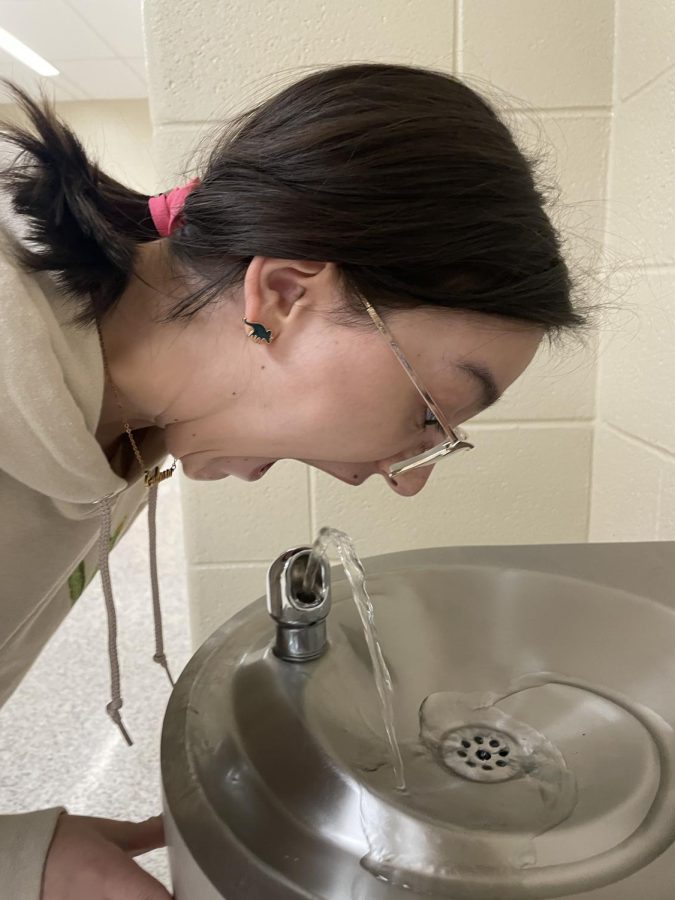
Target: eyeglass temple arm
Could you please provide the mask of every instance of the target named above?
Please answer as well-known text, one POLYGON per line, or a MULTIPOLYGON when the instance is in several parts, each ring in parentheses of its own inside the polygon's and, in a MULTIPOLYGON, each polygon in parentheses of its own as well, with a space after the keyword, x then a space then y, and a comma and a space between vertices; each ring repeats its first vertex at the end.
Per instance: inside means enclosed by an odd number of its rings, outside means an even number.
POLYGON ((377 312, 367 299, 360 297, 372 320, 384 338, 389 343, 397 358, 420 395, 431 410, 439 423, 448 435, 455 441, 461 440, 436 403, 423 386, 391 333, 377 312))

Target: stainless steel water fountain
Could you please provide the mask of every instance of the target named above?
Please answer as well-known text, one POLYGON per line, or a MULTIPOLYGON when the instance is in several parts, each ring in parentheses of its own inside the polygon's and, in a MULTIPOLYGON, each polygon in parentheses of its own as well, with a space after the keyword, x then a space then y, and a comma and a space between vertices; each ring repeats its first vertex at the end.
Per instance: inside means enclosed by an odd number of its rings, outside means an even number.
POLYGON ((675 544, 641 543, 434 549, 391 554, 364 561, 381 641, 395 686, 396 723, 405 765, 407 792, 397 790, 363 633, 347 581, 324 561, 310 592, 301 589, 310 548, 296 547, 279 557, 269 570, 268 593, 217 630, 193 657, 178 681, 167 710, 162 741, 162 770, 167 830, 176 900, 412 900, 436 896, 459 900, 523 900, 554 897, 579 900, 671 900, 675 883, 675 544))

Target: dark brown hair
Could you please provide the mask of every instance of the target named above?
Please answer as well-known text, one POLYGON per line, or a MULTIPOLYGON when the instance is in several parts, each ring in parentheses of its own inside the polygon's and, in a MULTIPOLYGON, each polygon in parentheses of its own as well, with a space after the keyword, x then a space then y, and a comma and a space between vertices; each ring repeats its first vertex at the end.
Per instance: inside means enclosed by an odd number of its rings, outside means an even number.
MULTIPOLYGON (((216 136, 199 175, 202 183, 187 197, 183 225, 168 238, 171 255, 194 289, 172 307, 166 318, 189 317, 241 281, 254 255, 335 262, 345 289, 345 309, 335 313, 356 323, 364 314, 358 296, 365 296, 380 310, 430 306, 474 311, 542 325, 549 337, 587 324, 586 314, 571 304, 573 283, 561 249, 561 238, 546 212, 547 194, 535 182, 536 160, 526 156, 489 102, 457 78, 432 70, 392 64, 350 64, 316 71, 228 122, 216 136)), ((23 152, 3 176, 16 211, 28 220, 32 245, 17 248, 20 263, 29 271, 52 271, 62 289, 80 303, 79 319, 83 324, 105 316, 129 282, 138 244, 158 238, 146 207, 148 198, 103 173, 43 96, 38 103, 9 81, 5 83, 34 128, 3 124, 0 134, 23 152)))

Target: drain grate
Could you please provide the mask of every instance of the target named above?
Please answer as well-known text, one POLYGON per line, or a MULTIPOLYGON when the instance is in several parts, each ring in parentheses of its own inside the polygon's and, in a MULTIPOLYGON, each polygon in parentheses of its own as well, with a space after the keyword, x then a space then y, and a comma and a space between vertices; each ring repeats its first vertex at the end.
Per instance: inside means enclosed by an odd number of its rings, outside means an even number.
POLYGON ((512 736, 492 728, 468 725, 453 730, 445 734, 441 743, 440 752, 444 765, 459 775, 473 781, 490 782, 499 782, 508 780, 522 773, 521 763, 522 757, 519 746, 512 736))

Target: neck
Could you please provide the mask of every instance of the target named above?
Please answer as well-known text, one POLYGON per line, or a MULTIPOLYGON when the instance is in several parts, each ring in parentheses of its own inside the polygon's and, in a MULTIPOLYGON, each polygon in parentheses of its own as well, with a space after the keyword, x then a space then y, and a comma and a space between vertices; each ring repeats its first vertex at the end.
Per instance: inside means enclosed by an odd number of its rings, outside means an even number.
POLYGON ((172 267, 164 240, 141 245, 128 287, 101 324, 101 331, 110 377, 106 379, 102 410, 96 435, 102 446, 109 446, 124 434, 125 419, 132 430, 149 427, 160 430, 179 447, 193 440, 199 427, 204 443, 214 442, 220 447, 231 416, 244 391, 250 388, 252 357, 241 326, 242 302, 236 295, 222 297, 223 302, 211 304, 188 320, 164 321, 168 313, 187 292, 185 278, 172 267), (123 412, 119 408, 112 385, 116 388, 123 412))
POLYGON ((158 319, 166 312, 167 298, 176 292, 162 241, 141 245, 130 282, 114 309, 101 324, 100 332, 107 364, 102 408, 96 435, 103 447, 110 447, 125 431, 125 422, 133 429, 162 425, 162 413, 169 405, 177 386, 171 373, 179 370, 178 360, 174 358, 172 366, 165 364, 167 338, 174 336, 175 326, 159 324, 158 319))

